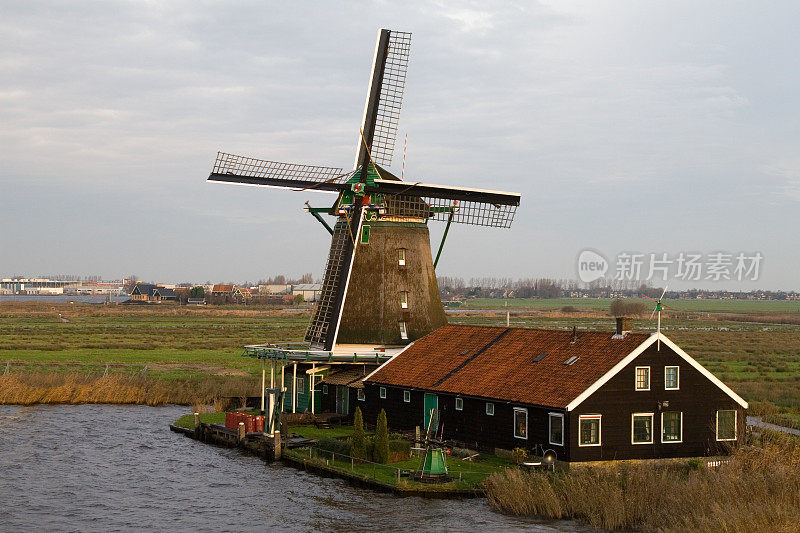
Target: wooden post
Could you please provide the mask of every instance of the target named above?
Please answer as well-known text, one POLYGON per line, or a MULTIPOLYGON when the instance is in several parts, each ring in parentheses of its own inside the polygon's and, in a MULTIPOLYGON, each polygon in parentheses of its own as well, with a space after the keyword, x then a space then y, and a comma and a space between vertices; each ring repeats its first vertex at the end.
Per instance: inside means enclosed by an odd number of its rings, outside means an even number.
POLYGON ((281 456, 281 437, 280 430, 274 433, 272 441, 274 446, 273 451, 273 459, 277 461, 281 456))
POLYGON ((196 412, 194 414, 194 428, 196 432, 199 427, 200 425, 199 414, 200 413, 196 412))
POLYGON ((265 412, 265 361, 266 360, 262 359, 262 369, 261 392, 261 409, 263 415, 265 412))
POLYGON ((296 383, 297 365, 296 361, 293 365, 293 371, 292 394, 292 413, 296 413, 296 406, 297 398, 296 383))
POLYGON ((313 416, 315 413, 315 388, 314 384, 315 372, 315 363, 312 363, 312 371, 310 375, 310 379, 309 384, 310 382, 311 400, 311 412, 313 416))
POLYGON ((275 361, 271 359, 270 364, 270 388, 271 390, 269 398, 269 414, 268 412, 269 420, 269 427, 268 431, 271 435, 274 434, 273 415, 274 410, 275 396, 272 390, 274 390, 275 372, 275 361))
POLYGON ((238 429, 238 439, 241 444, 245 440, 246 430, 244 422, 239 422, 238 429))

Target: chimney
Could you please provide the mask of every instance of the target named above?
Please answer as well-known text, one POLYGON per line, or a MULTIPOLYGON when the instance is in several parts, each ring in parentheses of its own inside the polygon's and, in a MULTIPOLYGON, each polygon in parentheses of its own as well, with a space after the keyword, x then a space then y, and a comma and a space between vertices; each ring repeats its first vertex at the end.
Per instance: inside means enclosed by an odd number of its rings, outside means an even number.
POLYGON ((615 336, 624 337, 624 335, 632 330, 632 319, 628 317, 616 317, 616 327, 615 336))

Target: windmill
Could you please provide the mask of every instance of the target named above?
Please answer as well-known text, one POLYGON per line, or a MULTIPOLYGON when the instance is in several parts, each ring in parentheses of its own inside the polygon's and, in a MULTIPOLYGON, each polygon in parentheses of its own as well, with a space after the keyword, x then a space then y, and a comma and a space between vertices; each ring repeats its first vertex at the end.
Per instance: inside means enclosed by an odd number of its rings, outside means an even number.
POLYGON ((306 207, 307 211, 323 223, 332 236, 321 292, 305 337, 312 348, 326 350, 345 344, 404 345, 444 325, 446 320, 439 294, 432 258, 428 221, 435 220, 446 222, 439 255, 451 223, 508 228, 511 224, 521 196, 515 193, 436 185, 402 180, 385 169, 391 165, 411 45, 411 33, 381 29, 378 35, 361 128, 358 134, 354 169, 349 171, 333 167, 277 162, 219 152, 208 181, 337 193, 337 200, 330 208, 306 207), (322 218, 322 214, 336 216, 332 229, 322 218))
POLYGON ((449 480, 447 464, 446 463, 446 455, 442 441, 443 427, 439 436, 435 435, 439 429, 439 424, 440 418, 438 409, 432 408, 430 411, 430 421, 427 430, 424 445, 425 453, 419 469, 415 476, 418 481, 427 482, 444 482, 449 480))
POLYGON ((651 315, 650 320, 652 320, 654 315, 658 314, 657 325, 657 350, 661 351, 660 350, 660 343, 661 321, 661 312, 664 307, 671 310, 678 311, 678 310, 667 305, 661 303, 668 288, 666 285, 663 290, 662 294, 657 300, 651 297, 644 294, 642 296, 655 302, 656 304, 651 315))

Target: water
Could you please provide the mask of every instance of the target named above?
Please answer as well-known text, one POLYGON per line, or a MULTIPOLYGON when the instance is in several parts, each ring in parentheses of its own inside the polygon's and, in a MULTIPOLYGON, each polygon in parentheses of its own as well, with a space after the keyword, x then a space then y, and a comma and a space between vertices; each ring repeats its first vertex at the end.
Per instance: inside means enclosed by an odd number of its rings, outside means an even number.
POLYGON ((0 295, 0 302, 13 301, 33 301, 59 303, 67 303, 71 302, 82 303, 97 303, 101 304, 107 301, 114 303, 123 302, 129 300, 130 296, 116 296, 96 295, 65 295, 0 295))
POLYGON ((485 499, 455 500, 427 500, 420 498, 400 498, 350 486, 342 480, 318 477, 280 464, 269 464, 235 450, 202 444, 170 431, 166 425, 188 410, 184 407, 162 407, 93 405, 20 407, 0 405, 0 531, 118 531, 141 530, 199 531, 341 531, 364 530, 389 531, 591 531, 572 522, 523 519, 492 512, 485 499))

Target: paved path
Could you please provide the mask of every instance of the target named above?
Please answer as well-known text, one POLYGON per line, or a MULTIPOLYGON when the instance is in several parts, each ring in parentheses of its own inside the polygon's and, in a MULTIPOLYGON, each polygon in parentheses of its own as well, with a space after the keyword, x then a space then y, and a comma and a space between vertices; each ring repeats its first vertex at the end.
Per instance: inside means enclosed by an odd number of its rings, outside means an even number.
POLYGON ((762 421, 761 417, 755 416, 746 416, 746 422, 748 426, 750 426, 782 432, 800 436, 800 430, 786 427, 762 421))

